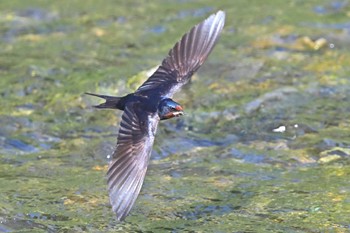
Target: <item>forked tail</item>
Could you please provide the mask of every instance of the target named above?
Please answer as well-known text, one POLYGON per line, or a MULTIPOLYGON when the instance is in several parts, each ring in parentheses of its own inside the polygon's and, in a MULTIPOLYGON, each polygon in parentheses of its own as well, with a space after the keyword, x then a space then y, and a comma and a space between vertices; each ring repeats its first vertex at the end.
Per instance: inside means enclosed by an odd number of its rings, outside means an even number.
POLYGON ((92 107, 99 108, 103 108, 118 109, 118 104, 121 98, 122 97, 118 97, 102 95, 90 93, 84 93, 88 95, 94 96, 105 99, 105 103, 104 103, 97 105, 96 105, 92 107))

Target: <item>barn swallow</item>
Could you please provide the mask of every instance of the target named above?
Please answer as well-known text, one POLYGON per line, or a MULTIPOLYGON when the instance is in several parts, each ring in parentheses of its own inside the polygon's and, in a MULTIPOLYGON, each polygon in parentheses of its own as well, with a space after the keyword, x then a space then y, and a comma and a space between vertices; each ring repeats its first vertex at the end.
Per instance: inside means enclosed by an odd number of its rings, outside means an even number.
POLYGON ((160 120, 164 120, 183 115, 183 107, 178 103, 171 99, 176 92, 184 85, 189 82, 191 77, 205 61, 216 43, 223 28, 226 14, 222 11, 218 11, 199 24, 195 26, 176 43, 158 68, 135 92, 122 97, 118 97, 88 93, 85 94, 103 98, 106 102, 93 107, 100 108, 118 109, 124 111, 122 117, 117 138, 117 145, 110 162, 107 173, 107 179, 110 201, 112 208, 115 213, 118 220, 124 220, 129 213, 135 202, 141 189, 145 176, 151 153, 158 124, 160 120))

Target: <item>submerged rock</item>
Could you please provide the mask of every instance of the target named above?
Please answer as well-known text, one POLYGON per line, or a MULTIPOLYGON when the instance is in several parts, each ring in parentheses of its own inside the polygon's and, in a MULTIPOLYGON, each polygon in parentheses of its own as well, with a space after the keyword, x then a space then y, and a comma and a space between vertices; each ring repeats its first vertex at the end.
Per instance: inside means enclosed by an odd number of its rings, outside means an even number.
POLYGON ((336 147, 332 148, 333 149, 322 151, 320 154, 321 158, 317 161, 322 164, 330 163, 336 161, 337 161, 343 158, 348 158, 349 160, 350 153, 350 149, 348 148, 336 147))
POLYGON ((276 102, 281 102, 288 99, 291 95, 299 93, 297 92, 299 91, 295 88, 291 87, 282 87, 282 88, 274 90, 274 91, 267 93, 260 97, 248 103, 245 107, 245 111, 247 114, 251 114, 254 112, 267 105, 271 105, 276 102))

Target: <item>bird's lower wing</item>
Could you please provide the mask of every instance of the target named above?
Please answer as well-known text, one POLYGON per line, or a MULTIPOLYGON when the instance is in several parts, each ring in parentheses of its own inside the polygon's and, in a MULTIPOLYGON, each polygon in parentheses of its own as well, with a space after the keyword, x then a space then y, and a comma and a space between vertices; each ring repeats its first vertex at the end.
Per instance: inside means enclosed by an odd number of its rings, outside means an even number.
POLYGON ((136 104, 131 106, 127 106, 123 114, 118 135, 118 140, 116 149, 113 155, 113 158, 109 165, 107 175, 110 200, 113 210, 116 214, 118 220, 122 220, 127 216, 135 202, 138 195, 141 189, 146 172, 150 156, 159 119, 158 115, 152 116, 141 111, 136 104))

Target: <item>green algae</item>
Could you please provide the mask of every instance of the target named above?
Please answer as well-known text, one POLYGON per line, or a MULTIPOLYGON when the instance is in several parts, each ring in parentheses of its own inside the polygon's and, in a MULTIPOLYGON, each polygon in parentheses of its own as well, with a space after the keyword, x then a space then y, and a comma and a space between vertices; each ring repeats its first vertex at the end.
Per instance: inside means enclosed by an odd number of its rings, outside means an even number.
POLYGON ((0 96, 0 188, 0 231, 20 232, 349 232, 350 197, 349 182, 350 178, 349 159, 350 131, 349 42, 344 23, 349 22, 349 6, 329 1, 264 1, 215 1, 152 1, 104 1, 102 5, 92 1, 68 1, 52 2, 38 1, 1 1, 0 6, 0 96), (105 176, 107 157, 113 151, 120 114, 112 111, 98 111, 89 107, 100 101, 84 95, 84 91, 115 95, 123 95, 138 88, 151 68, 157 66, 177 40, 191 27, 219 8, 225 10, 227 15, 226 25, 220 41, 206 63, 195 76, 192 83, 174 98, 185 107, 186 115, 182 118, 161 123, 154 147, 154 154, 142 192, 130 216, 122 223, 116 222, 108 204, 105 176), (286 128, 284 132, 278 131, 282 125, 286 128))

